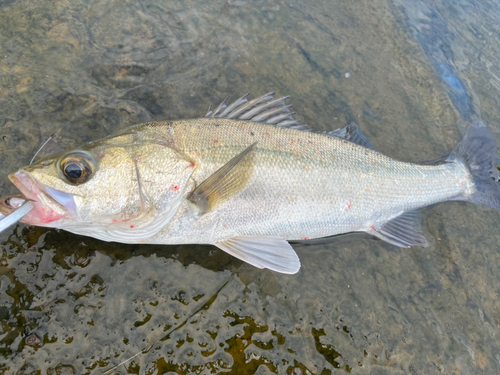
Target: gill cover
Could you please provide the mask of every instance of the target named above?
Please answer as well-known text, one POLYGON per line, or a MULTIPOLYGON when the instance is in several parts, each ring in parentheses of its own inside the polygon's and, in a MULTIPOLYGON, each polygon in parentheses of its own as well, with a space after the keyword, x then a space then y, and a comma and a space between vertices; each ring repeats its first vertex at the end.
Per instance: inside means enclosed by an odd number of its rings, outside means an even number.
POLYGON ((106 185, 106 194, 100 194, 100 200, 107 209, 108 215, 105 211, 98 217, 92 217, 92 213, 100 209, 94 204, 99 202, 98 195, 84 197, 79 209, 80 215, 85 217, 86 221, 85 225, 76 225, 64 226, 65 230, 78 234, 91 236, 102 240, 128 243, 145 241, 157 234, 170 221, 177 211, 188 188, 190 177, 194 169, 193 164, 182 154, 171 148, 158 144, 143 143, 132 147, 107 148, 104 155, 100 156, 99 166, 95 171, 91 179, 78 187, 91 186, 95 184, 106 185), (120 212, 115 212, 112 206, 121 206, 120 212), (127 163, 123 162, 123 153, 127 154, 127 163), (127 194, 127 199, 123 200, 123 194, 127 194))

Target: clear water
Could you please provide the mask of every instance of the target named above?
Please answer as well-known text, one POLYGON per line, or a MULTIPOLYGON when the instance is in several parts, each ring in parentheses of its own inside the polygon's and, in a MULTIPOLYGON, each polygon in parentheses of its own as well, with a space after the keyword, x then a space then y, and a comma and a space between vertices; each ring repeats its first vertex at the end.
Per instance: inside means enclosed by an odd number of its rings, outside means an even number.
MULTIPOLYGON (((7 374, 182 374, 195 373, 270 374, 496 374, 500 372, 500 258, 499 211, 454 201, 425 209, 425 228, 430 248, 399 249, 366 236, 344 236, 333 241, 294 246, 302 261, 302 271, 292 276, 257 270, 210 246, 145 246, 108 243, 55 230, 18 225, 0 235, 0 372, 7 374)), ((241 1, 237 0, 135 1, 0 0, 0 196, 15 191, 6 175, 29 162, 46 137, 62 128, 43 153, 66 149, 138 122, 202 116, 209 105, 250 92, 255 96, 273 90, 290 97, 299 118, 316 130, 334 130, 354 120, 382 153, 408 161, 432 160, 449 152, 459 140, 468 121, 481 118, 492 126, 500 146, 500 5, 494 0, 393 0, 241 1)))

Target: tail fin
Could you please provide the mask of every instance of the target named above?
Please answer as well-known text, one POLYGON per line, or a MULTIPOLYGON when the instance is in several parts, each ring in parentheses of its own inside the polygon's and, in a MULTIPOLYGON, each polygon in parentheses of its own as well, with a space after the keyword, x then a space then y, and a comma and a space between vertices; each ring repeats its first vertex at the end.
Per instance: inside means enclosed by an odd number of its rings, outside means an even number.
POLYGON ((498 163, 496 146, 494 137, 490 128, 481 121, 477 121, 470 125, 464 137, 451 154, 448 160, 459 160, 463 162, 468 169, 472 176, 475 184, 476 191, 471 195, 465 198, 459 199, 488 206, 493 208, 500 209, 500 167, 498 163))

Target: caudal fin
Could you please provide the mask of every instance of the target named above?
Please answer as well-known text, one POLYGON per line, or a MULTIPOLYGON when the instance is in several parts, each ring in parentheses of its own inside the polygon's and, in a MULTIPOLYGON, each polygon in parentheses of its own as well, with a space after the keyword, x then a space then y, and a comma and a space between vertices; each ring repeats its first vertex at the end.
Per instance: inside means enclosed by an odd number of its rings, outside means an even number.
POLYGON ((473 194, 463 198, 458 199, 488 206, 493 208, 500 209, 500 172, 497 161, 497 150, 494 137, 490 128, 481 121, 477 121, 470 125, 464 137, 451 154, 448 160, 459 160, 463 162, 472 175, 476 189, 473 194))

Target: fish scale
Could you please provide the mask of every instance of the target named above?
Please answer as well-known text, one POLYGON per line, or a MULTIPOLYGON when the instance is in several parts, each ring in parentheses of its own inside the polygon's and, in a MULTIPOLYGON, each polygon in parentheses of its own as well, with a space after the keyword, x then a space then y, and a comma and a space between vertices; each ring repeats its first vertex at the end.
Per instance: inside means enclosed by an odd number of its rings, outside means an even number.
POLYGON ((240 153, 251 143, 257 142, 250 181, 243 190, 215 210, 200 217, 196 216, 196 209, 187 201, 183 204, 171 223, 150 240, 156 243, 212 243, 232 237, 237 233, 241 235, 275 235, 290 240, 321 237, 355 230, 368 231, 372 225, 376 228, 402 212, 456 197, 471 190, 472 181, 464 166, 459 164, 447 164, 435 166, 418 165, 397 161, 379 153, 341 139, 310 132, 304 132, 262 124, 252 124, 239 120, 213 119, 196 119, 169 123, 147 124, 143 126, 144 131, 156 133, 156 137, 168 138, 175 148, 192 157, 197 166, 192 178, 196 181, 203 181, 230 159, 240 153), (374 201, 378 203, 377 207, 372 206, 374 201))

